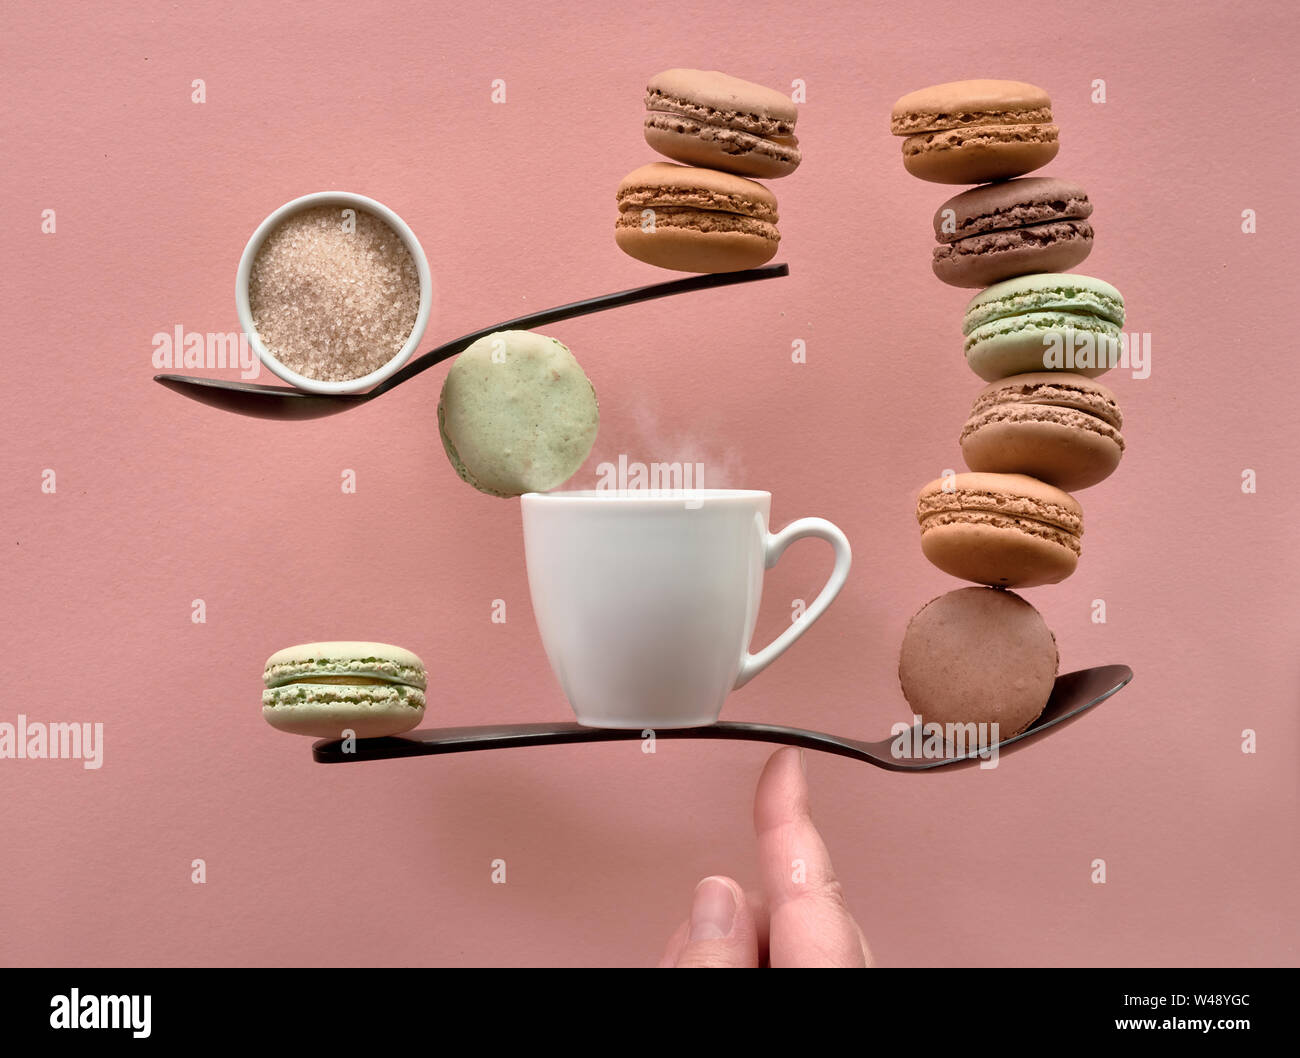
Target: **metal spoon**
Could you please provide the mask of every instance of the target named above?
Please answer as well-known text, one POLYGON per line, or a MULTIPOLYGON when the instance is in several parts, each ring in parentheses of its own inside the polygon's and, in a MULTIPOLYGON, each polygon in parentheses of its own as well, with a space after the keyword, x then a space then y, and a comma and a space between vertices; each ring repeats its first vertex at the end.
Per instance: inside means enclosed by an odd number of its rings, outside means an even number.
POLYGON ((785 276, 789 273, 788 265, 781 263, 743 271, 700 275, 625 290, 529 314, 473 332, 415 358, 373 390, 362 394, 318 395, 293 388, 164 373, 153 377, 157 382, 189 398, 220 409, 254 417, 291 420, 319 418, 354 408, 386 393, 438 363, 457 355, 478 339, 501 330, 538 328, 562 320, 626 305, 692 291, 785 276))
MULTIPOLYGON (((341 763, 537 745, 637 740, 645 737, 640 730, 603 729, 559 722, 415 730, 400 736, 352 740, 350 749, 340 740, 319 740, 312 745, 313 760, 320 763, 341 763)), ((721 722, 705 727, 655 730, 655 738, 751 740, 799 746, 845 756, 894 771, 926 771, 942 766, 970 766, 981 760, 977 748, 959 756, 950 746, 948 756, 928 757, 919 752, 896 757, 894 737, 870 743, 796 728, 737 722, 721 722)), ((998 756, 1014 751, 1049 729, 1063 727, 1123 688, 1133 677, 1132 669, 1123 665, 1108 665, 1060 675, 1042 715, 1028 729, 996 744, 998 756)), ((913 728, 909 746, 919 751, 924 744, 920 726, 913 728)))

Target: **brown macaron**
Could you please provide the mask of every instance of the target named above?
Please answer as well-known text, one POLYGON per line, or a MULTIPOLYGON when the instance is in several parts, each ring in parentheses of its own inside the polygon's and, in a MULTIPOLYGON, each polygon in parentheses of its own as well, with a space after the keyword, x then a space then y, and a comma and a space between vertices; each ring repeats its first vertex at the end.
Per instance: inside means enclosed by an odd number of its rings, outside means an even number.
POLYGON ((891 133, 904 138, 902 147, 905 169, 917 178, 945 184, 973 184, 1019 176, 1044 166, 1056 156, 1059 148, 1059 131, 1052 119, 1050 96, 1040 88, 1023 82, 996 80, 969 80, 932 86, 905 95, 896 102, 891 113, 891 133))
POLYGON ((1040 716, 1052 693, 1059 662, 1058 645, 1040 613, 1015 593, 984 587, 956 589, 931 601, 910 620, 900 652, 899 679, 906 701, 926 725, 998 724, 997 732, 986 731, 984 741, 991 744, 1024 731, 1040 716))
POLYGON ((765 187, 743 177, 714 170, 657 162, 640 167, 622 180, 617 191, 619 213, 614 236, 619 247, 634 258, 663 268, 702 273, 729 272, 757 267, 769 261, 776 253, 780 240, 776 197, 765 187))
POLYGON ((1041 372, 1008 377, 986 386, 976 398, 969 418, 961 431, 960 442, 965 462, 972 471, 1025 474, 1070 492, 1096 485, 1118 467, 1125 447, 1122 414, 1112 391, 1088 377, 1065 372, 1041 372))
POLYGON ((982 288, 1003 280, 1031 273, 1062 273, 1085 260, 1092 249, 1093 229, 1088 219, 1094 210, 1086 192, 1077 184, 1053 177, 1030 177, 979 186, 950 198, 936 211, 933 224, 938 245, 934 248, 932 266, 937 278, 957 287, 982 288))
POLYGON ((921 532, 922 551, 932 564, 953 576, 982 584, 1004 587, 1026 587, 1060 582, 1074 572, 1081 552, 1082 508, 1067 492, 1022 474, 967 473, 945 476, 926 485, 918 495, 916 513, 921 532))
POLYGON ((719 169, 744 176, 775 178, 792 174, 802 160, 794 132, 798 110, 790 97, 772 89, 716 71, 669 69, 651 79, 646 89, 644 134, 647 144, 660 154, 686 164, 719 169))

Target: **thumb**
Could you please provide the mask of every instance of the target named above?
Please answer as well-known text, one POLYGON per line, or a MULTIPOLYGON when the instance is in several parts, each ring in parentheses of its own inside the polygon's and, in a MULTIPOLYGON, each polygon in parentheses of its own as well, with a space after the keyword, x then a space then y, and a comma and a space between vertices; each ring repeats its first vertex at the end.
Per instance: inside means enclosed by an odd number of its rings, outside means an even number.
POLYGON ((694 894, 686 941, 676 961, 677 968, 752 968, 758 966, 757 933, 753 917, 742 888, 732 879, 711 875, 700 882, 694 894))

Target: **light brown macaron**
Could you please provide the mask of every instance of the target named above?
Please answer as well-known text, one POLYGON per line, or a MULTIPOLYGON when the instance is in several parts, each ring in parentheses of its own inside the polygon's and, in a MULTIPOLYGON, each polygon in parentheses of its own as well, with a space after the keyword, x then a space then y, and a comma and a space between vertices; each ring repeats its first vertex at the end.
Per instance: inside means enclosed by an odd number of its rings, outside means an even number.
POLYGON ((1108 388, 1087 377, 1065 372, 1042 372, 1012 376, 990 384, 979 393, 959 438, 966 464, 973 472, 1022 473, 1070 492, 1093 486, 1108 477, 1118 466, 1126 446, 1121 431, 1123 419, 1115 396, 1108 388))
POLYGON ((891 133, 903 137, 902 152, 906 171, 926 181, 948 184, 974 184, 1020 176, 1044 166, 1056 156, 1059 148, 1059 130, 1052 120, 1050 96, 1040 88, 1022 82, 998 80, 968 80, 931 86, 905 95, 896 102, 891 113, 891 133))
POLYGON ((1059 662, 1056 640, 1038 610, 1015 593, 984 587, 956 589, 929 602, 910 620, 900 652, 899 678, 905 699, 924 724, 955 725, 988 724, 984 740, 989 745, 1024 731, 1040 716, 1052 693, 1059 662))
POLYGON ((1026 587, 1060 582, 1074 572, 1081 552, 1082 508, 1067 492, 1022 474, 967 473, 945 476, 926 485, 917 496, 917 513, 923 553, 930 562, 948 574, 977 583, 1003 587, 1026 587))
POLYGON ((718 169, 745 176, 776 178, 791 174, 802 161, 794 132, 797 119, 797 106, 785 94, 758 84, 715 71, 674 68, 652 77, 646 89, 644 135, 649 146, 662 155, 687 164, 718 169))
POLYGON ((779 217, 776 198, 767 188, 746 178, 714 170, 657 162, 636 169, 621 181, 616 194, 619 211, 615 232, 616 244, 631 257, 663 268, 702 273, 726 272, 754 268, 767 262, 776 254, 780 239, 777 224, 779 217))

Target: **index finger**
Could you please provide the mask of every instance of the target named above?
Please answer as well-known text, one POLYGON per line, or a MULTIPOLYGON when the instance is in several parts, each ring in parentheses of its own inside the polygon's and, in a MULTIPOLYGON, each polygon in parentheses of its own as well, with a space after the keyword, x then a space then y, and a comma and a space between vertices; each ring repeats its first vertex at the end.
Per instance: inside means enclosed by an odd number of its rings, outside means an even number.
POLYGON ((865 967, 871 964, 871 956, 861 932, 848 909, 841 886, 835 874, 828 851, 810 816, 808 791, 801 750, 788 746, 771 755, 760 778, 755 796, 754 821, 758 844, 760 872, 769 910, 769 949, 771 966, 865 967))

